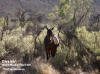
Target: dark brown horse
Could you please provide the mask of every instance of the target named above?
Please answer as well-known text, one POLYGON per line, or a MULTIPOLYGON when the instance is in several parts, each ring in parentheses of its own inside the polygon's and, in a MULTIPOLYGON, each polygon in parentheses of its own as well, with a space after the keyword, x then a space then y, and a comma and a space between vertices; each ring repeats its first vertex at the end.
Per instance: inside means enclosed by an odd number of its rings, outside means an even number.
POLYGON ((52 29, 53 31, 53 28, 49 29, 47 27, 47 34, 44 40, 44 44, 46 52, 47 60, 48 60, 50 56, 54 57, 56 53, 57 49, 57 48, 59 45, 59 40, 57 36, 53 34, 52 29))

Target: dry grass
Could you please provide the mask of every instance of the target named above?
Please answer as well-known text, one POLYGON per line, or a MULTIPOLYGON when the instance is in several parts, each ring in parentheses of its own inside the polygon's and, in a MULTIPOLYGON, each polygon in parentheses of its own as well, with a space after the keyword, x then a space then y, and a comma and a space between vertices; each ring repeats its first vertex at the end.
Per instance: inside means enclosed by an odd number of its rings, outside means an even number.
POLYGON ((50 63, 45 62, 45 61, 40 59, 40 57, 35 60, 37 61, 34 61, 33 65, 35 68, 37 72, 37 74, 60 74, 60 72, 55 69, 50 63))

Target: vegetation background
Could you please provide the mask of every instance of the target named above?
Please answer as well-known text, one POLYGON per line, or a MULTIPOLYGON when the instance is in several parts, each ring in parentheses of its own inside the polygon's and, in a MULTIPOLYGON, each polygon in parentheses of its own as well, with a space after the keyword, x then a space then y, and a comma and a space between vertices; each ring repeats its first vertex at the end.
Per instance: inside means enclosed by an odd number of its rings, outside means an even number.
POLYGON ((24 0, 9 0, 9 2, 6 1, 8 0, 0 0, 0 28, 0 65, 2 64, 1 61, 4 60, 12 60, 14 59, 18 61, 16 62, 23 63, 31 63, 31 67, 24 67, 26 71, 4 71, 2 65, 0 68, 0 74, 99 74, 100 72, 100 15, 99 4, 100 2, 96 0, 45 0, 32 0, 28 1, 24 0), (46 57, 44 48, 44 44, 43 42, 47 32, 45 26, 49 27, 50 28, 54 27, 53 33, 58 35, 60 42, 60 44, 57 50, 56 56, 48 61, 47 62, 45 57, 46 57), (94 6, 93 5, 97 4, 98 5, 94 6))

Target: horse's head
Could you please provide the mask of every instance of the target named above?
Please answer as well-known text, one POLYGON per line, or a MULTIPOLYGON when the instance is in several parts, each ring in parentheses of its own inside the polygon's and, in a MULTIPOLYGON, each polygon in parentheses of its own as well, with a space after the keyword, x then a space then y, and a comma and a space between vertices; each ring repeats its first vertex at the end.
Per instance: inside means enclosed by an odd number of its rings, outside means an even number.
POLYGON ((47 35, 49 36, 53 36, 53 32, 51 31, 55 28, 54 27, 49 29, 47 28, 46 27, 47 31, 47 35))
POLYGON ((47 28, 46 27, 47 31, 47 36, 52 44, 53 40, 53 37, 54 35, 52 31, 54 28, 54 27, 49 29, 47 28))

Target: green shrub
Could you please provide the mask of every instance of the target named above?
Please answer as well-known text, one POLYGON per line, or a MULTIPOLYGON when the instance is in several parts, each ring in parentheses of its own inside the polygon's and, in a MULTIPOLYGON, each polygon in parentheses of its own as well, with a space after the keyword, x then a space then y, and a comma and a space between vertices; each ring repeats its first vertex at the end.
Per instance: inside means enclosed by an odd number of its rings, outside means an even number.
POLYGON ((4 43, 3 41, 0 41, 0 57, 2 57, 8 52, 5 50, 4 43))
POLYGON ((0 26, 1 28, 4 24, 5 23, 5 19, 4 18, 0 18, 0 26))
POLYGON ((28 53, 34 52, 34 48, 35 46, 34 41, 34 37, 31 35, 29 35, 23 38, 23 46, 21 47, 21 51, 25 52, 26 51, 28 53))
POLYGON ((4 33, 3 37, 3 41, 5 44, 6 50, 10 52, 10 51, 14 51, 23 52, 30 53, 34 51, 34 37, 31 35, 23 36, 23 35, 25 31, 25 29, 20 27, 11 31, 9 31, 9 30, 4 33))
POLYGON ((96 32, 91 31, 93 32, 91 32, 87 31, 86 27, 84 25, 83 27, 77 28, 76 31, 77 36, 85 46, 89 47, 91 50, 92 51, 95 53, 99 53, 100 55, 100 31, 96 32))
POLYGON ((48 18, 51 20, 55 20, 56 18, 55 14, 53 13, 49 13, 48 18))

